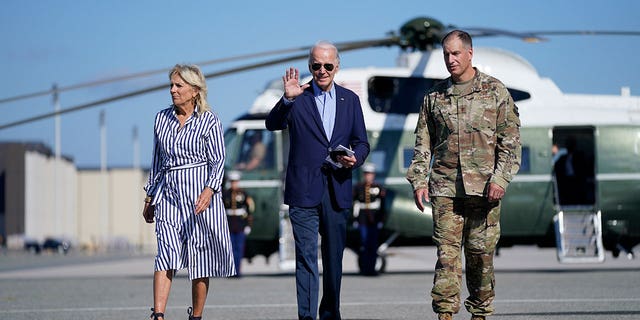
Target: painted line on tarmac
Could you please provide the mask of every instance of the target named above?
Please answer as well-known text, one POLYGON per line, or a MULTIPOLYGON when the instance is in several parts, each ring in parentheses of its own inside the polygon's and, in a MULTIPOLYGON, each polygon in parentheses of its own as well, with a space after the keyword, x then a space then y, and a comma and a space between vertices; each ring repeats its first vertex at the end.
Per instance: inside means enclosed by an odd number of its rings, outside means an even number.
POLYGON ((556 302, 560 303, 573 302, 640 302, 640 298, 580 298, 572 299, 513 299, 499 300, 497 299, 493 302, 498 303, 545 303, 556 302))
MULTIPOLYGON (((124 311, 147 310, 148 306, 143 307, 103 307, 81 308, 59 308, 37 309, 32 309, 0 310, 0 314, 46 313, 53 312, 84 312, 107 311, 119 310, 124 311)), ((640 298, 579 298, 575 299, 517 299, 495 300, 495 304, 539 303, 594 302, 640 302, 640 298)), ((295 303, 287 304, 259 304, 207 305, 205 309, 253 308, 270 308, 297 307, 295 303)), ((381 305, 416 305, 429 304, 425 301, 391 301, 381 302, 373 301, 371 302, 353 302, 341 303, 342 306, 358 306, 381 305)), ((169 307, 166 309, 177 309, 181 310, 185 308, 176 306, 174 307, 169 307)))

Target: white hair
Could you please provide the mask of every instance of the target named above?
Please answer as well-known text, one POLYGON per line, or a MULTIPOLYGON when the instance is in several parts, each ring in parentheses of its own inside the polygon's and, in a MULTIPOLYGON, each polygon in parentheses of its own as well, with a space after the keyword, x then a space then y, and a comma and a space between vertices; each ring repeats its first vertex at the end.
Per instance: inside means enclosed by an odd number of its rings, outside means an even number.
POLYGON ((331 42, 325 40, 321 40, 317 42, 310 48, 309 55, 309 63, 310 63, 312 59, 313 51, 317 48, 330 49, 335 51, 338 66, 340 63, 340 59, 339 52, 336 46, 331 42))

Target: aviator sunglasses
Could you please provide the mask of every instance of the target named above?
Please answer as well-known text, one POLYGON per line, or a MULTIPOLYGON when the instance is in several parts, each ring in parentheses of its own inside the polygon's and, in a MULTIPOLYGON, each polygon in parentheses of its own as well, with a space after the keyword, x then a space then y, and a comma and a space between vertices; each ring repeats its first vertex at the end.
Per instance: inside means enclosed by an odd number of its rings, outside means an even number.
POLYGON ((317 71, 320 70, 321 67, 325 67, 323 68, 328 71, 333 71, 335 66, 332 64, 327 63, 327 64, 314 63, 310 65, 310 66, 313 71, 317 71))

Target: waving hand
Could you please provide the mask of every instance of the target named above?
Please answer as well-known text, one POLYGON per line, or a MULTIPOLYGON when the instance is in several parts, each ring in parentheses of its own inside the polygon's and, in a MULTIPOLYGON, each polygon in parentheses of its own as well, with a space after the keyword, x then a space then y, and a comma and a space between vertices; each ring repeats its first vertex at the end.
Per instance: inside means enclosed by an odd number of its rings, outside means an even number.
POLYGON ((286 72, 282 79, 283 79, 285 93, 284 94, 285 98, 291 100, 295 99, 298 96, 303 93, 304 90, 310 86, 309 84, 305 84, 301 86, 299 83, 299 70, 295 68, 291 67, 286 72))

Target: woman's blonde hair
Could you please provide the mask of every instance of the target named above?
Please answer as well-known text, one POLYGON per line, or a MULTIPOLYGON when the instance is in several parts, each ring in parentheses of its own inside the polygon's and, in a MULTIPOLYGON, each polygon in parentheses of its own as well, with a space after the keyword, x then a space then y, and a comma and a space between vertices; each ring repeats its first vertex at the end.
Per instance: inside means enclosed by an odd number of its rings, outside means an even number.
POLYGON ((211 111, 211 108, 207 101, 207 86, 205 78, 199 67, 196 65, 176 64, 169 73, 169 78, 176 74, 182 78, 185 82, 197 88, 198 90, 198 94, 195 98, 195 104, 201 108, 197 111, 200 112, 211 111))

